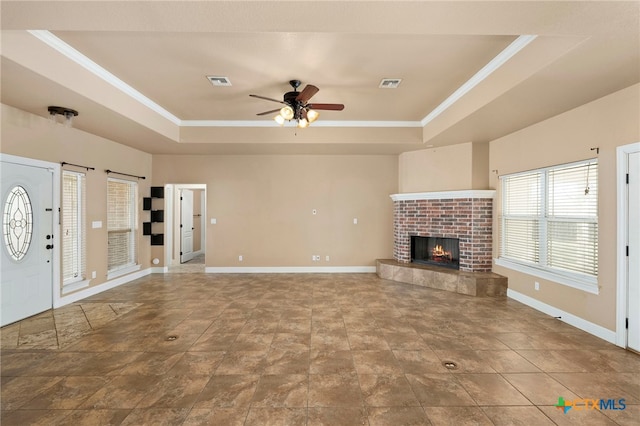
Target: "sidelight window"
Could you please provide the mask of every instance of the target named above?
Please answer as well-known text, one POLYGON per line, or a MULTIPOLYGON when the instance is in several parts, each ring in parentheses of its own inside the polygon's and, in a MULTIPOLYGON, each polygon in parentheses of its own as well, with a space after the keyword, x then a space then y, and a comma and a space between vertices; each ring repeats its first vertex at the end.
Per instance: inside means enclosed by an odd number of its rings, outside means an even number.
POLYGON ((63 285, 69 284, 86 279, 86 222, 85 218, 86 214, 86 195, 85 174, 76 172, 67 171, 63 171, 62 207, 61 211, 62 231, 62 253, 63 285))

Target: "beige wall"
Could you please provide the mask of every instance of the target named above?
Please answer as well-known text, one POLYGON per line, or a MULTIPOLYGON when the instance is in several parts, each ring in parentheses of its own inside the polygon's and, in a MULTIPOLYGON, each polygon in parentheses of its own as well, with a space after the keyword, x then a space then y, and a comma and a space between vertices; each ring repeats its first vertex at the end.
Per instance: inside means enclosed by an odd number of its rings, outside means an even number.
POLYGON ((450 146, 440 147, 402 153, 399 157, 399 193, 484 189, 488 188, 488 177, 489 145, 469 142, 450 146))
MULTIPOLYGON (((98 285, 107 281, 107 232, 106 201, 107 169, 147 177, 139 182, 139 244, 138 261, 143 269, 150 267, 150 251, 148 237, 142 235, 142 223, 147 212, 142 212, 142 197, 148 196, 151 179, 151 155, 142 152, 79 130, 52 123, 48 120, 2 104, 1 119, 1 153, 58 163, 65 162, 78 164, 96 168, 86 173, 87 202, 86 206, 87 232, 87 252, 86 265, 89 279, 92 271, 96 271, 96 278, 91 281, 90 286, 98 285), (91 229, 92 221, 101 221, 104 227, 97 229, 91 229)), ((83 171, 66 165, 65 169, 83 171)), ((124 177, 111 175, 120 178, 124 177)))
POLYGON ((398 182, 398 156, 201 156, 177 156, 155 155, 153 159, 153 185, 200 183, 207 185, 207 223, 206 266, 244 267, 257 266, 267 267, 288 266, 373 266, 376 258, 391 258, 393 245, 393 215, 390 194, 397 192, 398 182), (321 255, 321 262, 311 262, 312 255, 321 255), (210 218, 216 218, 217 224, 210 224, 210 218), (355 217, 359 220, 357 225, 352 222, 355 217), (237 259, 242 254, 243 262, 237 259))
POLYGON ((469 189, 483 190, 489 188, 489 175, 487 172, 489 169, 490 147, 489 143, 472 143, 472 168, 471 185, 469 189))
MULTIPOLYGON (((616 147, 640 141, 640 85, 636 85, 491 142, 490 147, 490 170, 497 169, 499 175, 597 157, 599 161, 599 295, 594 295, 559 284, 497 266, 493 267, 495 272, 508 276, 509 288, 611 330, 615 330, 616 292, 616 147), (534 281, 540 282, 540 291, 534 291, 534 281), (600 155, 592 151, 592 147, 600 147, 600 155)), ((499 180, 496 174, 490 173, 491 187, 499 189, 499 180)), ((494 233, 494 257, 498 256, 498 246, 499 236, 494 233)), ((500 214, 498 197, 494 219, 500 214)), ((498 229, 496 220, 494 229, 498 229)))

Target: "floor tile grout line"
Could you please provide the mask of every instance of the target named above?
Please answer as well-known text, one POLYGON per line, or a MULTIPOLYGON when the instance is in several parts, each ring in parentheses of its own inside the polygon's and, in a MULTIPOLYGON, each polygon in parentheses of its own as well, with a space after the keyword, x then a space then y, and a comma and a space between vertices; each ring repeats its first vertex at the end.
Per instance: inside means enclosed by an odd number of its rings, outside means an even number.
MULTIPOLYGON (((509 372, 498 371, 497 373, 475 373, 472 371, 470 371, 469 374, 501 374, 505 380, 507 379, 503 376, 509 372)), ((348 341, 349 345, 350 352, 353 360, 353 346, 351 341, 348 341)), ((482 350, 479 350, 474 347, 470 348, 470 350, 475 353, 482 352, 482 350)), ((391 350, 397 362, 398 359, 394 351, 390 346, 389 350, 391 350)), ((343 326, 346 328, 345 316, 342 317, 343 326)), ((308 412, 309 400, 307 400, 307 415, 308 417, 308 412)), ((506 345, 505 346, 511 348, 509 349, 517 353, 517 351, 510 347, 506 345)), ((456 376, 452 376, 455 377, 457 381, 459 377, 456 372, 456 376)), ((309 360, 311 356, 311 352, 309 347, 309 360)), ((544 374, 548 374, 549 373, 543 370, 544 374)), ((349 333, 347 333, 347 340, 349 337, 349 333)), ((430 346, 428 350, 433 350, 430 346)), ((554 349, 554 351, 559 351, 559 349, 554 349)), ((404 374, 406 379, 406 371, 404 374)), ((401 307, 397 309, 401 310, 401 307)), ((236 334, 236 340, 238 336, 236 334)), ((442 356, 442 353, 440 353, 440 356, 442 356)), ((242 299, 238 299, 236 300, 240 300, 242 299)), ((195 341, 191 344, 195 343, 195 341)), ((361 306, 363 305, 358 305, 361 306)), ((184 352, 183 355, 184 357, 184 352)), ((538 407, 540 406, 535 406, 538 407)))

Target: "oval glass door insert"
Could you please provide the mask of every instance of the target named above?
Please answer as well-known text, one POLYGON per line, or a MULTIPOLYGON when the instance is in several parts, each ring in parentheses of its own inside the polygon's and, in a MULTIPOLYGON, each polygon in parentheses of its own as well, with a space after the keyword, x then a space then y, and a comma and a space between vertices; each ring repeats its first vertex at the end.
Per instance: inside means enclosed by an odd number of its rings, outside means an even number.
POLYGON ((21 186, 15 186, 10 190, 4 204, 3 219, 3 230, 5 246, 10 256, 16 261, 20 261, 26 255, 31 243, 33 228, 33 214, 31 201, 25 189, 21 186))

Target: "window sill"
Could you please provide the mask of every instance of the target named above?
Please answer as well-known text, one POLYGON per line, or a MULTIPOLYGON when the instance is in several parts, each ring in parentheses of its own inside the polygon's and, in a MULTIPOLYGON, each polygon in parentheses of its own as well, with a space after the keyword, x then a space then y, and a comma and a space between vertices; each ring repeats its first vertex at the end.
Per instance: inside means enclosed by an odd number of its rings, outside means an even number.
POLYGON ((108 271, 107 279, 109 280, 134 272, 138 271, 142 268, 140 264, 135 264, 133 265, 126 266, 116 270, 110 271, 108 271))
POLYGON ((83 279, 85 280, 80 280, 64 284, 63 283, 62 291, 62 295, 66 295, 67 294, 84 288, 89 287, 91 280, 92 279, 83 279))
POLYGON ((498 258, 494 260, 495 265, 507 268, 560 284, 590 293, 598 295, 599 290, 597 277, 588 277, 570 273, 564 274, 549 270, 523 264, 502 258, 498 258))

